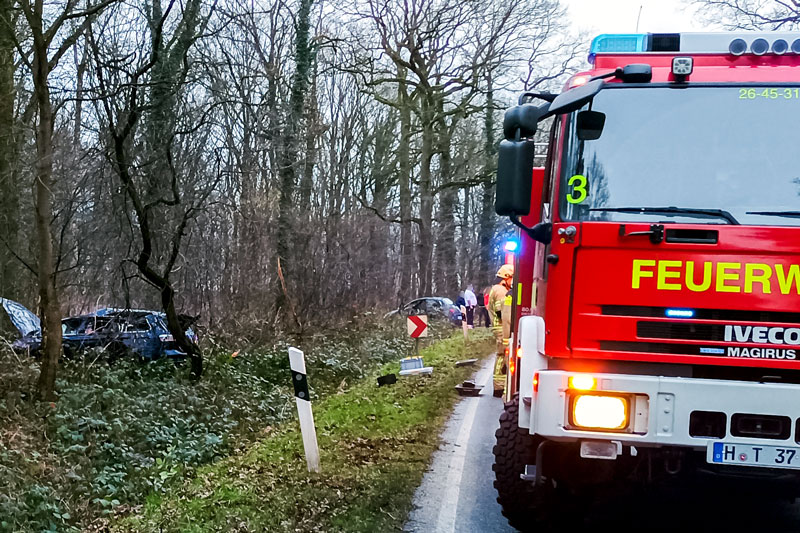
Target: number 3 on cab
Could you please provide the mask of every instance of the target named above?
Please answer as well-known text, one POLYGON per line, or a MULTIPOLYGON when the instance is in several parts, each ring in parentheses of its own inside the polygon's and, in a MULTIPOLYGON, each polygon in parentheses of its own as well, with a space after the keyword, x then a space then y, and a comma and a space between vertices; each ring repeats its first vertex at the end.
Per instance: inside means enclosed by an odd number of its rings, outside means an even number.
POLYGON ((572 204, 577 204, 581 203, 586 199, 588 194, 586 189, 587 183, 587 178, 582 175, 573 175, 568 181, 568 186, 572 186, 572 190, 566 197, 568 202, 572 204))

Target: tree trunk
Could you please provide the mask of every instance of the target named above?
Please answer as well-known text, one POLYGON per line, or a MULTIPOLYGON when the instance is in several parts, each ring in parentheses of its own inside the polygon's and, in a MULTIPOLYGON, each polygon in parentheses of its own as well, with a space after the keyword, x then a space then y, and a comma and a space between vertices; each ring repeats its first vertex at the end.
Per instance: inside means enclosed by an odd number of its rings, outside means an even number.
MULTIPOLYGON (((293 259, 290 250, 295 237, 293 220, 294 206, 294 196, 298 162, 300 158, 298 140, 299 127, 303 117, 304 104, 308 88, 308 81, 311 65, 311 50, 309 41, 310 25, 310 11, 312 0, 300 0, 295 37, 295 68, 290 97, 290 109, 284 125, 282 140, 282 148, 279 160, 280 189, 278 222, 277 227, 277 257, 276 270, 281 271, 285 278, 292 279, 293 259)), ((287 286, 276 278, 275 292, 276 310, 288 305, 286 290, 287 286)))
POLYGON ((432 260, 433 244, 432 223, 433 199, 431 177, 431 169, 434 150, 435 130, 433 120, 433 111, 430 100, 430 96, 424 95, 421 104, 422 111, 421 115, 422 129, 420 173, 419 177, 420 211, 418 258, 420 284, 420 296, 430 296, 432 287, 432 260))
POLYGON ((73 47, 73 57, 76 70, 76 85, 75 110, 73 132, 73 143, 77 149, 81 144, 82 112, 82 100, 84 96, 84 78, 87 67, 87 52, 84 50, 83 57, 79 59, 78 54, 78 46, 73 47))
MULTIPOLYGON (((439 228, 436 245, 436 271, 435 290, 443 296, 451 296, 456 294, 459 288, 457 272, 457 253, 455 242, 455 224, 454 215, 457 198, 456 189, 450 188, 440 192, 438 224, 439 228)), ((466 246, 466 241, 462 241, 460 246, 466 246)))
POLYGON ((38 122, 36 126, 36 143, 37 157, 34 183, 35 225, 37 237, 39 294, 42 318, 42 351, 41 370, 37 385, 39 397, 46 401, 55 401, 55 382, 57 366, 61 351, 62 338, 61 323, 61 312, 55 285, 53 242, 50 223, 53 218, 52 180, 53 162, 53 148, 52 139, 54 120, 48 84, 49 69, 46 45, 42 36, 42 12, 37 10, 34 20, 30 20, 34 41, 33 79, 35 97, 38 109, 38 122))
MULTIPOLYGON (((372 206, 375 211, 381 213, 385 212, 389 203, 389 195, 392 184, 391 173, 386 162, 391 159, 393 124, 396 117, 394 113, 390 113, 385 122, 379 124, 374 139, 373 159, 371 173, 371 180, 374 184, 373 201, 372 206)), ((369 302, 371 306, 387 304, 386 298, 387 290, 390 286, 387 282, 390 278, 386 262, 382 261, 370 261, 367 266, 368 278, 364 280, 367 285, 369 302)), ((385 222, 375 217, 370 228, 370 257, 375 258, 381 257, 389 248, 390 230, 385 222)))
POLYGON ((316 107, 316 83, 311 86, 310 94, 308 101, 310 107, 305 114, 305 126, 304 131, 305 137, 305 150, 303 168, 299 189, 299 211, 306 221, 310 218, 311 210, 311 202, 313 183, 313 175, 316 156, 316 149, 317 133, 320 129, 320 120, 318 111, 316 107))
MULTIPOLYGON (((414 257, 412 227, 411 160, 410 156, 411 148, 412 125, 411 110, 406 82, 401 81, 398 85, 398 101, 402 102, 400 109, 400 138, 397 152, 398 156, 398 174, 401 233, 401 260, 399 298, 401 304, 416 296, 413 285, 414 257)), ((405 69, 400 68, 398 74, 398 79, 405 80, 405 69)))
POLYGON ((14 115, 15 95, 14 76, 15 72, 14 55, 15 37, 13 29, 15 25, 8 15, 11 11, 13 0, 0 0, 0 296, 16 300, 21 292, 19 288, 19 264, 11 251, 18 251, 19 221, 20 217, 19 190, 16 171, 17 147, 15 137, 16 127, 14 115))
POLYGON ((460 231, 460 241, 462 244, 459 251, 459 273, 462 283, 462 287, 471 283, 483 284, 484 280, 480 278, 476 278, 475 263, 476 251, 474 230, 476 222, 472 220, 472 188, 465 188, 463 191, 464 198, 461 219, 458 224, 460 231))
POLYGON ((482 201, 480 217, 479 233, 480 277, 482 283, 489 284, 494 274, 493 268, 500 265, 492 265, 492 242, 494 238, 495 230, 494 197, 495 180, 494 178, 496 153, 494 131, 494 108, 492 82, 491 73, 487 77, 487 100, 484 124, 485 143, 484 148, 485 159, 484 164, 484 178, 482 186, 482 201))
MULTIPOLYGON (((451 187, 442 189, 439 196, 438 232, 436 246, 436 279, 434 284, 437 292, 444 296, 453 296, 458 293, 457 260, 457 252, 455 244, 455 208, 457 200, 457 190, 451 187)), ((440 186, 444 186, 451 182, 452 178, 451 147, 452 143, 451 134, 452 129, 448 128, 446 120, 443 116, 443 100, 439 99, 438 111, 441 117, 438 122, 437 138, 439 159, 440 186)), ((468 242, 463 238, 461 244, 462 249, 468 242)), ((453 123, 458 120, 455 116, 452 119, 453 123)))

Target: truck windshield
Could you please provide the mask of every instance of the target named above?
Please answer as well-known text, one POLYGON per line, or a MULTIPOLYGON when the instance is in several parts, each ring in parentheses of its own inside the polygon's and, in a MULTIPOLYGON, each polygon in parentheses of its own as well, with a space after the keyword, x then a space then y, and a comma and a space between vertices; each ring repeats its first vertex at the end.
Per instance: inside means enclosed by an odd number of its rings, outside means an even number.
POLYGON ((733 220, 749 225, 799 226, 800 216, 786 215, 800 211, 800 151, 797 147, 800 118, 800 87, 723 87, 717 86, 678 89, 665 87, 604 89, 594 99, 591 110, 606 114, 602 135, 597 140, 579 140, 576 133, 576 112, 569 117, 565 134, 559 205, 561 220, 589 220, 647 222, 653 221, 728 224, 733 220), (711 216, 707 213, 721 210, 731 216, 711 216))

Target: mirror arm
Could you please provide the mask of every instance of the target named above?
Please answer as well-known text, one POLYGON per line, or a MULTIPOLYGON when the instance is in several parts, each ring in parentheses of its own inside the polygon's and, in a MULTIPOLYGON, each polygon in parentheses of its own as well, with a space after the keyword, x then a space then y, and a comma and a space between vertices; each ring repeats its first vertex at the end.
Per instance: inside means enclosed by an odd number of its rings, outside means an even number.
POLYGON ((529 92, 523 92, 518 98, 518 105, 522 105, 531 102, 533 99, 538 98, 544 100, 550 104, 558 95, 557 93, 543 92, 529 92))
POLYGON ((552 223, 548 222, 544 223, 538 223, 532 228, 524 225, 519 219, 517 215, 511 215, 509 217, 513 224, 522 229, 532 239, 547 245, 552 241, 552 223))
POLYGON ((623 74, 623 68, 618 67, 613 71, 592 77, 589 81, 600 79, 615 78, 620 78, 623 74))

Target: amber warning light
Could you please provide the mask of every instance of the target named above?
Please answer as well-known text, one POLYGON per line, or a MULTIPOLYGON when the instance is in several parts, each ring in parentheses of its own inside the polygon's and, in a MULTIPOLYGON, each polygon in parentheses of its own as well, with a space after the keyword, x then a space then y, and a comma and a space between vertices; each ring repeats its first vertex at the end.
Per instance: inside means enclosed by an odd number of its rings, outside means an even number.
POLYGON ((577 375, 568 377, 568 385, 570 389, 585 391, 588 390, 592 390, 596 387, 596 382, 595 378, 589 375, 577 375))

